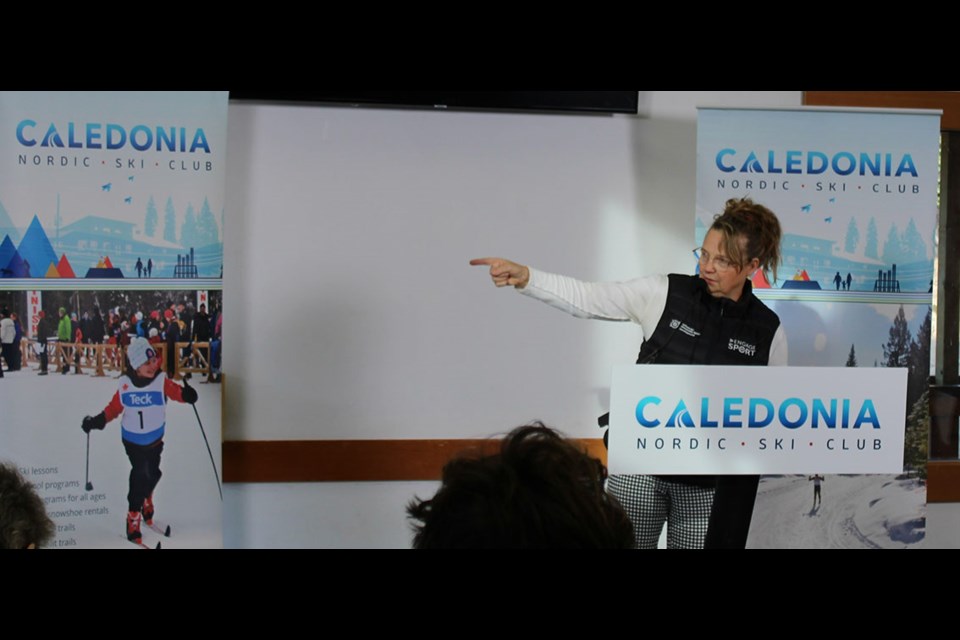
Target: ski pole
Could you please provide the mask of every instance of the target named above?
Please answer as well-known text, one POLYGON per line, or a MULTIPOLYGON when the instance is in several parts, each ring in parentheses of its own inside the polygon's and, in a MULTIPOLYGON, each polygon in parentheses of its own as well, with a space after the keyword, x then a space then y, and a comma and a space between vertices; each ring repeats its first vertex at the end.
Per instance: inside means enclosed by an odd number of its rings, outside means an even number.
MULTIPOLYGON (((222 501, 222 489, 218 473, 209 443, 207 438, 198 412, 194 403, 192 406, 206 445, 213 469, 217 483, 221 501, 222 501)), ((190 373, 186 373, 183 377, 184 385, 189 387, 189 379, 192 377, 190 373)))
POLYGON ((90 435, 89 430, 86 435, 87 436, 86 449, 86 474, 85 491, 93 491, 93 486, 89 479, 89 462, 90 440, 90 435))

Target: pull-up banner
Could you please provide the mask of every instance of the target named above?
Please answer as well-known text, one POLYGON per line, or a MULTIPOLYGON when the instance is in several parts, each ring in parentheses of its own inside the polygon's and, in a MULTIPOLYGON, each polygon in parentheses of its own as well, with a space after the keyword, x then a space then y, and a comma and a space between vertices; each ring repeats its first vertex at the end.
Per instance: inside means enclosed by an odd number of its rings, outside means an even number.
POLYGON ((221 397, 213 331, 221 304, 228 92, 0 92, 0 308, 18 316, 23 331, 0 381, 0 459, 15 464, 38 491, 57 527, 53 548, 148 547, 222 547, 220 483, 221 397))
POLYGON ((851 372, 842 368, 770 368, 723 366, 621 366, 615 369, 611 397, 611 423, 608 461, 611 473, 710 475, 809 473, 899 473, 902 469, 906 382, 905 369, 867 369, 851 372))
MULTIPOLYGON (((906 373, 906 389, 898 392, 907 407, 900 428, 906 431, 902 462, 882 476, 820 475, 835 454, 823 448, 808 465, 761 478, 749 546, 903 547, 920 543, 924 537, 928 419, 927 382, 929 375, 939 170, 940 115, 938 111, 822 108, 783 109, 700 109, 698 116, 695 242, 700 243, 728 199, 748 197, 776 213, 783 229, 781 266, 768 277, 759 271, 752 277, 753 292, 779 316, 788 344, 788 370, 801 381, 807 367, 849 367, 853 378, 866 370, 898 369, 906 373)), ((818 397, 797 381, 792 387, 799 398, 846 397, 848 386, 838 379, 836 391, 818 397)))

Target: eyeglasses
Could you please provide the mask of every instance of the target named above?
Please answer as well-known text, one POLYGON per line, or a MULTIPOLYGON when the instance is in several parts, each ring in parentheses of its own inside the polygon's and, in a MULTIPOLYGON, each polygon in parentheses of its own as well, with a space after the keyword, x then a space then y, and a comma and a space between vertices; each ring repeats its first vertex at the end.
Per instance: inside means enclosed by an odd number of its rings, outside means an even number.
POLYGON ((699 262, 701 267, 706 266, 712 261, 715 269, 722 272, 728 271, 735 268, 740 268, 740 265, 723 256, 715 256, 711 258, 710 254, 706 250, 701 247, 692 252, 699 262))

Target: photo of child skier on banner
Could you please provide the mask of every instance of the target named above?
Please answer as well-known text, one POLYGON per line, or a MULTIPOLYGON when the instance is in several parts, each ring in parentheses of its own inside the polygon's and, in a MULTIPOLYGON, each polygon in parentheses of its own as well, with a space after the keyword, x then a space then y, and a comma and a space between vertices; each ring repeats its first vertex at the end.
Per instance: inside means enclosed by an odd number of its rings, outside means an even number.
POLYGON ((88 434, 93 430, 103 430, 107 424, 119 416, 121 420, 121 434, 125 450, 131 465, 126 522, 126 538, 132 542, 142 545, 141 520, 151 528, 157 528, 162 535, 169 535, 169 527, 159 527, 154 521, 155 511, 153 493, 162 475, 160 466, 166 422, 166 404, 168 399, 183 403, 196 404, 198 393, 186 383, 182 386, 163 374, 160 361, 155 351, 146 339, 139 337, 132 340, 127 352, 127 373, 118 379, 118 389, 105 409, 96 415, 83 417, 82 430, 88 434))

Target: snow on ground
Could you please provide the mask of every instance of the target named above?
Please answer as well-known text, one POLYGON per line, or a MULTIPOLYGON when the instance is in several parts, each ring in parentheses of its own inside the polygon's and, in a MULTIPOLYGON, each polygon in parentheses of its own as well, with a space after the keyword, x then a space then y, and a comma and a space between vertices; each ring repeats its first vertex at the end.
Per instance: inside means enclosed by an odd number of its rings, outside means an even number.
POLYGON ((761 479, 748 544, 748 548, 907 548, 921 546, 925 533, 926 509, 926 488, 919 480, 885 475, 857 475, 843 476, 827 475, 821 489, 822 503, 813 507, 814 488, 807 476, 770 476, 761 479))
MULTIPOLYGON (((52 364, 49 376, 38 376, 34 367, 7 373, 0 381, 0 459, 16 463, 37 486, 60 530, 51 548, 137 548, 125 538, 126 498, 130 466, 121 442, 119 416, 101 432, 95 431, 90 434, 89 478, 95 490, 84 491, 87 436, 80 430, 83 417, 101 412, 117 390, 116 373, 99 379, 85 374, 55 374, 52 364)), ((222 509, 213 468, 193 407, 172 401, 167 404, 167 420, 161 464, 162 476, 154 495, 158 518, 173 527, 172 538, 164 538, 144 527, 144 540, 152 545, 161 540, 164 548, 222 547, 221 523, 222 509)), ((199 377, 190 381, 199 394, 197 408, 219 475, 221 468, 221 385, 200 383, 199 377)))

